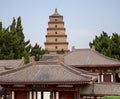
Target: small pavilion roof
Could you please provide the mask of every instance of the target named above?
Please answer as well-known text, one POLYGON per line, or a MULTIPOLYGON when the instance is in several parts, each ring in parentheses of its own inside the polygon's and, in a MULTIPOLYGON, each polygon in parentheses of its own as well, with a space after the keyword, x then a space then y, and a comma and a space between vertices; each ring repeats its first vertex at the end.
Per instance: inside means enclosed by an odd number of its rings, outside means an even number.
POLYGON ((120 61, 116 59, 111 58, 103 55, 99 53, 92 48, 90 49, 75 49, 71 52, 64 56, 64 62, 69 65, 72 65, 78 67, 86 67, 84 66, 88 67, 86 66, 91 67, 93 67, 100 66, 98 67, 102 66, 100 67, 115 66, 120 66, 120 61))
POLYGON ((90 83, 92 81, 96 80, 97 78, 97 74, 90 73, 86 71, 74 68, 74 67, 66 65, 63 63, 58 64, 54 64, 49 62, 49 65, 45 63, 45 66, 44 64, 40 65, 39 63, 37 64, 29 64, 25 66, 20 67, 16 69, 12 70, 2 74, 1 72, 0 77, 0 84, 16 84, 14 83, 19 84, 20 82, 20 84, 24 83, 25 84, 34 84, 32 83, 39 84, 77 84, 75 83, 79 84, 90 83))

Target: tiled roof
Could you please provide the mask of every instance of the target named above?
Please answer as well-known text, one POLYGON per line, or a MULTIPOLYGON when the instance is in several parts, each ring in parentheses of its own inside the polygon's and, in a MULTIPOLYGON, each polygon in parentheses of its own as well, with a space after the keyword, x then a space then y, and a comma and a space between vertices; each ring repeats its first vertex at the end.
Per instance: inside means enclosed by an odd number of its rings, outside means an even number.
POLYGON ((38 64, 30 65, 18 68, 15 71, 15 69, 11 71, 9 71, 6 73, 0 75, 0 83, 5 82, 5 83, 20 82, 28 82, 35 83, 33 82, 39 83, 56 82, 60 83, 61 82, 65 82, 63 83, 70 82, 88 82, 96 79, 97 77, 97 75, 88 73, 87 71, 75 69, 74 67, 68 66, 63 63, 59 64, 53 65, 48 64, 50 65, 42 65, 38 64))
POLYGON ((77 49, 73 51, 64 56, 64 62, 69 65, 79 66, 83 67, 81 66, 87 66, 85 65, 90 66, 106 66, 104 65, 108 66, 112 66, 110 65, 114 66, 112 65, 120 66, 120 61, 116 60, 117 59, 110 58, 99 53, 93 49, 77 49))
POLYGON ((54 56, 56 55, 43 55, 41 59, 39 60, 42 61, 58 61, 59 60, 59 56, 58 55, 54 56))
POLYGON ((22 59, 18 59, 20 60, 0 60, 0 73, 5 72, 5 71, 17 68, 22 65, 24 64, 24 60, 22 59))

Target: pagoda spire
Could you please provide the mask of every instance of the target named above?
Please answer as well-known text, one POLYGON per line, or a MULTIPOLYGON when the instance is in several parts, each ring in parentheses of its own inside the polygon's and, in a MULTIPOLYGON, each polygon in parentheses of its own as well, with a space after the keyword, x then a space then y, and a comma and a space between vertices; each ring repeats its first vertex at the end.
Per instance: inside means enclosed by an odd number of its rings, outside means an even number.
POLYGON ((57 8, 55 8, 55 10, 53 14, 50 16, 61 16, 58 12, 57 8))
POLYGON ((55 8, 55 14, 58 14, 57 8, 55 8))

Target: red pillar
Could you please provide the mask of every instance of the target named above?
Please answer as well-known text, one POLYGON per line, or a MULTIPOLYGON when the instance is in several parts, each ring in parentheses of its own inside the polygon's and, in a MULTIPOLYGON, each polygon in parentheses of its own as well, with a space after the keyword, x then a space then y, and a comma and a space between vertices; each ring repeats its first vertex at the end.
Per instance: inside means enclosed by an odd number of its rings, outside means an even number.
POLYGON ((54 99, 56 99, 56 92, 54 92, 54 99))
POLYGON ((2 94, 0 92, 0 99, 2 99, 2 94))
POLYGON ((97 99, 97 96, 94 96, 94 99, 97 99))
POLYGON ((80 88, 78 86, 78 99, 81 99, 80 94, 80 88))
POLYGON ((32 99, 37 99, 37 91, 32 91, 32 99))

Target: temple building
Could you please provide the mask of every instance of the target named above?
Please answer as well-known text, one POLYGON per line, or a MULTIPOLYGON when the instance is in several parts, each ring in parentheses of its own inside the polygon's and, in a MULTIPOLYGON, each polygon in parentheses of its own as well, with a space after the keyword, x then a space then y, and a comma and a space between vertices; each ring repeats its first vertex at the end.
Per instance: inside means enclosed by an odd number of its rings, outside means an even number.
POLYGON ((109 95, 117 96, 120 95, 120 81, 119 72, 115 72, 120 68, 120 61, 103 55, 97 52, 94 48, 82 49, 75 49, 75 47, 72 48, 72 51, 68 51, 68 43, 66 40, 65 29, 63 25, 63 20, 62 22, 63 17, 59 14, 58 13, 56 8, 54 14, 50 16, 50 20, 48 30, 48 34, 46 35, 46 39, 45 46, 48 51, 50 51, 50 53, 43 56, 40 61, 36 61, 35 62, 34 57, 30 57, 30 63, 26 64, 24 64, 24 60, 23 59, 19 60, 0 60, 0 99, 104 99, 104 96, 109 95), (54 54, 58 51, 60 50, 62 49, 68 53, 62 54, 54 54), (58 27, 54 28, 56 24, 57 26, 58 27), (55 22, 58 21, 57 23, 55 22))
POLYGON ((97 74, 91 73, 88 72, 83 70, 77 69, 71 66, 69 66, 60 61, 58 57, 56 55, 56 59, 53 57, 51 57, 51 61, 48 61, 48 58, 45 59, 45 58, 41 61, 32 63, 18 67, 17 69, 13 69, 9 71, 1 73, 0 74, 0 84, 3 88, 2 91, 4 94, 4 96, 2 95, 4 98, 6 94, 6 98, 8 99, 46 99, 45 96, 45 92, 49 93, 49 98, 47 99, 75 99, 81 99, 80 94, 81 93, 80 91, 83 85, 84 86, 91 85, 97 78, 97 74))
POLYGON ((51 53, 55 53, 57 52, 59 53, 61 51, 67 52, 69 51, 68 49, 67 34, 66 36, 65 31, 66 29, 64 27, 63 16, 58 13, 57 9, 56 8, 54 14, 53 14, 49 17, 50 21, 48 23, 47 33, 46 37, 45 48, 47 50, 51 53))

